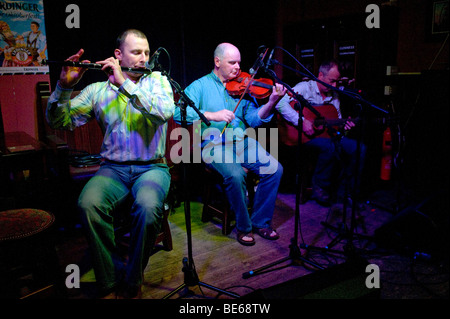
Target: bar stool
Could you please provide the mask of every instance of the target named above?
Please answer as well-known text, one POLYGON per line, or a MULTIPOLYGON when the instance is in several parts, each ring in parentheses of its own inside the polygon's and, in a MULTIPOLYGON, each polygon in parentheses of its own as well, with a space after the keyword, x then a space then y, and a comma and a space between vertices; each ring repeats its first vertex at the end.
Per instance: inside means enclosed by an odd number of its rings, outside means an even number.
POLYGON ((29 208, 22 208, 18 209, 12 209, 0 212, 0 298, 22 299, 32 297, 51 297, 55 297, 63 290, 56 248, 51 235, 51 230, 55 219, 53 214, 44 210, 29 208))
MULTIPOLYGON (((235 219, 234 212, 231 211, 230 206, 223 187, 223 179, 221 175, 215 171, 205 166, 203 179, 204 183, 203 203, 202 222, 208 222, 215 218, 221 221, 222 227, 222 234, 226 235, 230 234, 235 225, 232 225, 232 221, 235 219)), ((247 174, 246 180, 249 212, 250 214, 255 194, 255 187, 258 183, 258 179, 256 175, 244 168, 244 169, 247 174)))

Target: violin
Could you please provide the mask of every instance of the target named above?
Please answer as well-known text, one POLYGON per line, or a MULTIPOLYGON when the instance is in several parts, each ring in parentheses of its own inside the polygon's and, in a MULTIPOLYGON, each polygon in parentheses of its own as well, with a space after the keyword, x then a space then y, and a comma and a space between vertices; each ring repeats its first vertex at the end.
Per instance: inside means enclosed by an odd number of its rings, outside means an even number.
MULTIPOLYGON (((254 79, 254 75, 252 76, 248 73, 244 72, 240 72, 239 75, 232 79, 227 82, 226 87, 229 94, 233 96, 240 95, 240 98, 233 112, 234 113, 237 109, 245 94, 248 93, 252 96, 258 99, 262 99, 267 97, 271 94, 274 84, 274 80, 262 78, 258 79, 254 79)), ((221 137, 224 132, 228 124, 226 124, 220 135, 221 137)))
POLYGON ((250 95, 258 99, 262 99, 267 97, 271 94, 274 83, 274 81, 270 79, 264 78, 256 79, 252 79, 252 76, 248 73, 244 72, 240 72, 238 76, 230 80, 226 84, 226 88, 229 94, 233 96, 242 95, 247 90, 250 95))

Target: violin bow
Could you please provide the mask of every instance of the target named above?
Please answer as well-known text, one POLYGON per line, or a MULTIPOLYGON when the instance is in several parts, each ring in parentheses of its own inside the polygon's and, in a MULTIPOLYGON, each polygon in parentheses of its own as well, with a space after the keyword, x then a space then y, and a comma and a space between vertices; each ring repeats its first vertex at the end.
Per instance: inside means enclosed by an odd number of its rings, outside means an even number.
MULTIPOLYGON (((255 76, 257 73, 259 69, 260 65, 258 65, 255 72, 252 75, 252 76, 246 86, 244 91, 241 95, 239 100, 236 105, 233 111, 233 113, 235 113, 238 107, 244 96, 247 92, 253 81, 255 76)), ((264 59, 269 49, 267 47, 262 57, 261 61, 264 61, 264 59)), ((221 138, 223 134, 229 123, 227 123, 224 127, 220 135, 221 138)))

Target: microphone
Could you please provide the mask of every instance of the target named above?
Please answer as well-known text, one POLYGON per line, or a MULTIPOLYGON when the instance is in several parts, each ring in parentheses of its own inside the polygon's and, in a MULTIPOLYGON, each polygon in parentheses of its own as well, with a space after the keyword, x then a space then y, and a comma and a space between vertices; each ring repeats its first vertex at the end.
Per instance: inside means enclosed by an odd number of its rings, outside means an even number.
POLYGON ((357 94, 359 95, 363 93, 361 89, 356 89, 348 88, 344 86, 342 86, 338 87, 339 90, 346 93, 353 94, 357 94))
POLYGON ((156 64, 158 61, 159 56, 160 54, 160 50, 162 49, 161 47, 157 49, 150 58, 145 64, 145 68, 151 71, 155 68, 156 64))
MULTIPOLYGON (((251 75, 255 74, 260 66, 263 65, 262 60, 262 59, 264 55, 264 50, 262 50, 262 51, 259 55, 253 66, 250 68, 249 73, 251 75)), ((262 49, 267 48, 263 45, 259 47, 257 51, 259 52, 262 49)))
POLYGON ((270 54, 266 64, 266 68, 270 68, 268 67, 272 64, 271 61, 272 63, 272 58, 275 48, 273 49, 272 50, 270 54))

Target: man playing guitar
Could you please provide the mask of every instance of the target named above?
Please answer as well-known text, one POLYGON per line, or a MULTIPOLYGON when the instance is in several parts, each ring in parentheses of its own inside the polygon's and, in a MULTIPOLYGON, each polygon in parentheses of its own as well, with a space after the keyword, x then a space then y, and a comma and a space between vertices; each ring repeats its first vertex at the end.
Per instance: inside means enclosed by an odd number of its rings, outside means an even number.
MULTIPOLYGON (((336 202, 341 203, 347 193, 345 187, 349 186, 348 190, 352 189, 354 180, 353 176, 356 159, 357 141, 339 134, 332 128, 340 122, 345 130, 349 130, 356 125, 351 119, 342 119, 339 96, 335 91, 319 82, 311 80, 301 82, 294 86, 293 90, 300 95, 313 106, 316 112, 312 112, 307 108, 303 109, 302 143, 309 147, 317 149, 319 153, 312 179, 313 191, 312 197, 320 204, 324 206, 329 206, 332 200, 331 193, 336 192, 336 202), (338 180, 333 180, 334 173, 337 168, 342 168, 338 180)), ((340 78, 339 63, 333 59, 321 64, 317 79, 326 84, 335 87, 340 78)), ((299 114, 293 107, 297 102, 287 95, 275 106, 281 117, 288 123, 296 127, 299 121, 299 114)), ((365 153, 365 146, 361 145, 361 164, 365 153)))

